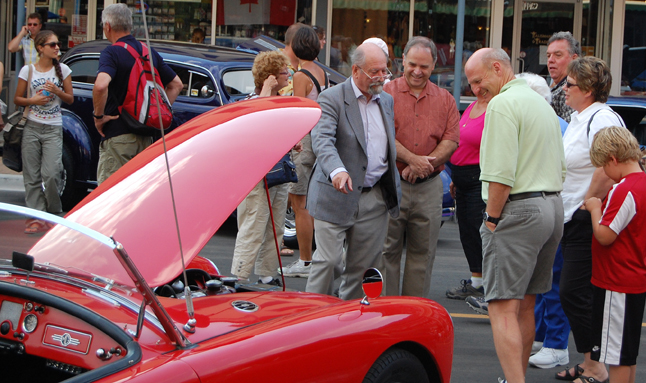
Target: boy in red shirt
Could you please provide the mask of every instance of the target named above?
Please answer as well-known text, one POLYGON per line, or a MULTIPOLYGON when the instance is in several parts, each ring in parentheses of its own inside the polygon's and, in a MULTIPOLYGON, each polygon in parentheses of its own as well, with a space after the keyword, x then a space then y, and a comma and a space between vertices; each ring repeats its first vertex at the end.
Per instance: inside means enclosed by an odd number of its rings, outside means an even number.
MULTIPOLYGON (((636 139, 627 129, 615 126, 601 129, 595 136, 590 151, 591 162, 597 167, 602 167, 606 175, 616 182, 603 203, 597 197, 586 200, 585 207, 591 214, 594 236, 592 246, 592 283, 594 287, 592 319, 593 341, 592 359, 609 365, 609 380, 613 383, 635 383, 636 363, 640 342, 641 326, 646 298, 646 221, 646 175, 640 166, 641 153, 636 139)), ((589 380, 581 376, 585 382, 589 380)))

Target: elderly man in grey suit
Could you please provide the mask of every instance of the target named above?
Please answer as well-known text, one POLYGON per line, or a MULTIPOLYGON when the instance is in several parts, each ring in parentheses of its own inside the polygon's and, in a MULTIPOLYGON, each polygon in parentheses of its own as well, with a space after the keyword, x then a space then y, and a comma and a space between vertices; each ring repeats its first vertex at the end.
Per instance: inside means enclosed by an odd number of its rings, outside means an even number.
POLYGON ((399 204, 401 193, 396 161, 393 98, 382 91, 384 82, 390 75, 387 66, 387 55, 375 44, 361 44, 353 55, 352 76, 343 83, 321 93, 318 100, 322 110, 322 117, 312 131, 313 149, 317 157, 308 189, 307 207, 314 220, 317 249, 313 256, 312 267, 306 291, 332 295, 335 278, 340 270, 345 241, 346 260, 341 276, 339 295, 342 299, 353 299, 362 297, 361 282, 363 273, 367 267, 382 267, 382 249, 387 231, 388 213, 395 218, 399 213, 399 204))

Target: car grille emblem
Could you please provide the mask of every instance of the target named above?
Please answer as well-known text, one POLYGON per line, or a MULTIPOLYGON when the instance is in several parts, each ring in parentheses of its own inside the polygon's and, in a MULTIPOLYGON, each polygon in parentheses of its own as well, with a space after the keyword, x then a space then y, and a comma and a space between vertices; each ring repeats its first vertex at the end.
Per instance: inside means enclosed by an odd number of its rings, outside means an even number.
POLYGON ((70 345, 76 346, 80 344, 79 340, 72 337, 69 333, 66 333, 62 335, 53 335, 52 338, 55 341, 60 342, 60 343, 63 347, 67 347, 70 345))
POLYGON ((248 301, 236 300, 231 303, 234 308, 240 311, 247 312, 254 312, 258 310, 259 306, 256 304, 252 302, 248 301))

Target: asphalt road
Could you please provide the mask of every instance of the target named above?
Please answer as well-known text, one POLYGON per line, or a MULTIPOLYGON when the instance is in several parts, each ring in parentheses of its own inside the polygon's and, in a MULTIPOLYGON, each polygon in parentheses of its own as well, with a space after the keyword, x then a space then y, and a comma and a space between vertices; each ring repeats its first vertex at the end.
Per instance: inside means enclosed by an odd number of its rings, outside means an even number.
MULTIPOLYGON (((442 304, 453 317, 455 332, 454 356, 451 383, 468 383, 472 382, 495 383, 498 377, 502 377, 502 370, 496 356, 488 317, 476 314, 463 301, 447 299, 445 295, 446 289, 457 286, 461 280, 469 275, 467 263, 463 253, 459 239, 457 224, 453 222, 447 222, 441 229, 431 286, 432 299, 442 304)), ((222 226, 200 254, 214 261, 222 274, 229 275, 236 233, 235 221, 230 220, 222 226)), ((540 369, 529 367, 526 376, 526 383, 534 383, 559 382, 554 379, 554 374, 564 368, 540 369)), ((636 382, 646 382, 646 347, 645 349, 646 337, 642 329, 642 356, 638 357, 636 382)), ((0 201, 24 206, 24 192, 0 190, 0 201)), ((286 278, 286 287, 297 290, 305 290, 306 278, 286 278)), ((582 362, 583 357, 575 352, 573 340, 570 336, 570 365, 582 362)), ((298 258, 298 250, 294 256, 281 257, 284 266, 298 258)))

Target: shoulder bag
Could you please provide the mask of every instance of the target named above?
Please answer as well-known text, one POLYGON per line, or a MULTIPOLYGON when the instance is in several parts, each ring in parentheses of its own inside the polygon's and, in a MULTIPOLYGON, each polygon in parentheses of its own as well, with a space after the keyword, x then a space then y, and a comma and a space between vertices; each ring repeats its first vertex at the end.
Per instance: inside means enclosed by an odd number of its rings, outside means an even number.
MULTIPOLYGON (((25 126, 27 122, 27 117, 30 111, 30 106, 25 107, 23 112, 17 111, 10 115, 3 131, 3 137, 4 141, 3 148, 3 164, 8 168, 17 172, 22 172, 22 152, 21 148, 23 132, 25 126)), ((29 74, 27 84, 28 96, 29 98, 33 67, 29 64, 29 74)))

